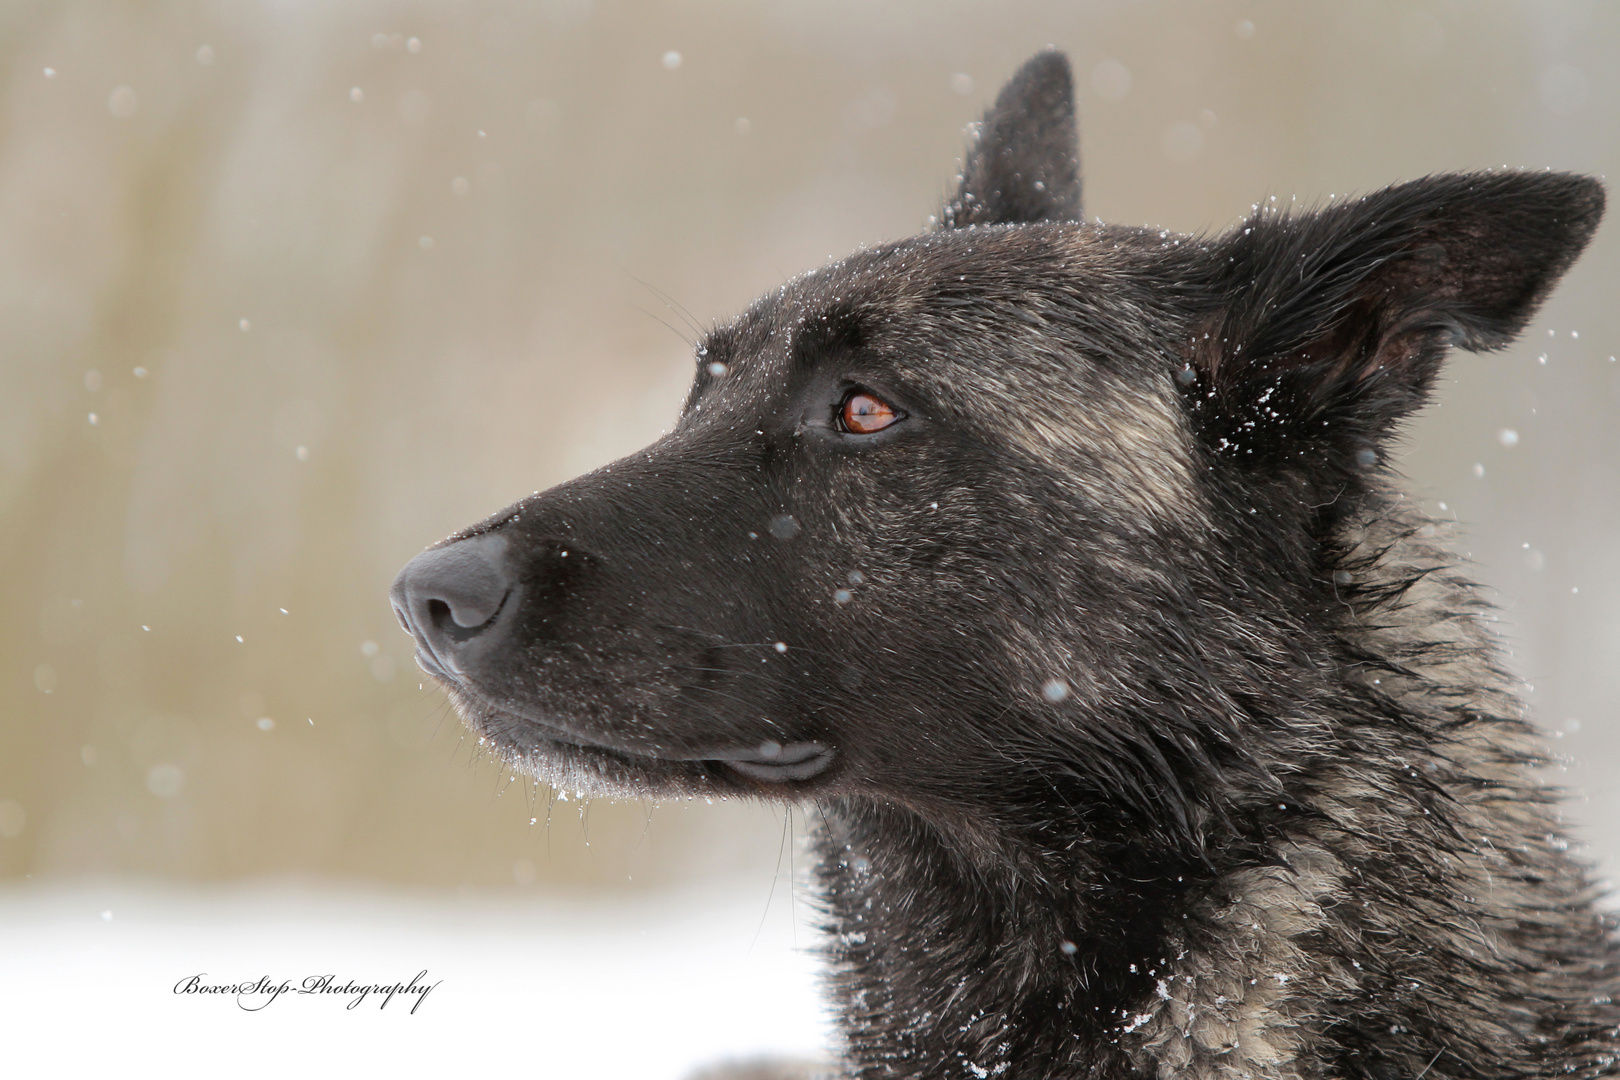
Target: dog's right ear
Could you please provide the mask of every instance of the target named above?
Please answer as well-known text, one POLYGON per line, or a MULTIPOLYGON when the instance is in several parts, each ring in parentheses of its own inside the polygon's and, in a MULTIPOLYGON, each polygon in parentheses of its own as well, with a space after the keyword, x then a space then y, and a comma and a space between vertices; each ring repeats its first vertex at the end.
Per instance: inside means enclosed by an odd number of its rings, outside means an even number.
POLYGON ((943 210, 941 226, 955 228, 978 224, 998 224, 1080 220, 1082 216, 1080 165, 1072 74, 1067 57, 1055 50, 1045 50, 1027 61, 1006 84, 976 130, 962 172, 958 194, 943 210))

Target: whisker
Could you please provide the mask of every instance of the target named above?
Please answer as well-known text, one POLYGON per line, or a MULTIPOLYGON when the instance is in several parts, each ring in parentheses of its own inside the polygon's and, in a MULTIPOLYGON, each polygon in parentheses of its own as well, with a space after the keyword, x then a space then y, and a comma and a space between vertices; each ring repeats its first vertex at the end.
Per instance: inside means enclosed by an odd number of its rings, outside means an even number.
POLYGON ((692 348, 696 349, 696 342, 688 337, 679 329, 661 317, 633 303, 628 303, 631 308, 645 315, 664 326, 677 336, 683 343, 692 348))
POLYGON ((685 306, 680 304, 672 295, 629 272, 621 269, 623 273, 652 293, 662 301, 667 308, 679 316, 696 335, 700 336, 705 332, 705 328, 685 306))

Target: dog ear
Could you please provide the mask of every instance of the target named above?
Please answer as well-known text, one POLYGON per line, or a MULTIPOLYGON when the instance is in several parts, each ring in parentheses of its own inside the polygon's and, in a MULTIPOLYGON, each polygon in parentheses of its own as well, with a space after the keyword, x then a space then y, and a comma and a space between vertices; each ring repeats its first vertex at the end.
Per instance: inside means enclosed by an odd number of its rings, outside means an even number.
POLYGON ((953 228, 976 225, 1078 220, 1082 217, 1080 166, 1072 75, 1067 57, 1055 50, 1044 51, 1025 62, 1000 92, 994 105, 976 128, 961 175, 958 194, 943 210, 942 227, 953 228))
POLYGON ((1503 172, 1436 176, 1392 187, 1354 201, 1299 215, 1267 205, 1208 249, 1214 311, 1195 324, 1179 378, 1204 444, 1220 457, 1263 464, 1306 458, 1342 469, 1368 469, 1379 462, 1382 443, 1398 421, 1424 402, 1450 345, 1477 351, 1501 348, 1516 336, 1592 235, 1604 211, 1604 188, 1594 179, 1568 174, 1503 172))

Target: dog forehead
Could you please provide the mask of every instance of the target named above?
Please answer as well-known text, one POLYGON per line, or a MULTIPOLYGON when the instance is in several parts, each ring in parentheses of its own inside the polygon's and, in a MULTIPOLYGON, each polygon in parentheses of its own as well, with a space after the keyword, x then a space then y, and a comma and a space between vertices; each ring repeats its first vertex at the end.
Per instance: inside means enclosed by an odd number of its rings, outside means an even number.
MULTIPOLYGON (((806 345, 850 346, 915 341, 931 338, 962 340, 963 331, 982 333, 1004 326, 1024 334, 1034 313, 1060 314, 1068 326, 1105 325, 1118 298, 1138 276, 1128 266, 1136 252, 1135 230, 1115 230, 1078 223, 1044 223, 1036 225, 982 226, 934 232, 857 251, 843 259, 797 276, 759 299, 735 319, 714 331, 705 344, 704 355, 716 354, 728 364, 768 369, 759 374, 778 375, 806 345)), ((1118 319, 1122 333, 1130 324, 1118 319)))
POLYGON ((934 232, 861 250, 832 265, 800 276, 787 285, 797 316, 804 324, 832 313, 867 311, 876 316, 943 314, 975 309, 983 312, 1044 293, 1072 295, 1091 278, 1102 281, 1109 254, 1093 228, 1075 222, 1034 225, 984 226, 934 232))

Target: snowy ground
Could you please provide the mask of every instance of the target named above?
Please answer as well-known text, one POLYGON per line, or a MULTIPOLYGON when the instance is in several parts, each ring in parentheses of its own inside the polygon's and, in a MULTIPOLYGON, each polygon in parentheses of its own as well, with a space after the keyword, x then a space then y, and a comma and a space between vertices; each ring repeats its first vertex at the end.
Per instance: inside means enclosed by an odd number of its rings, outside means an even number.
POLYGON ((10 1035, 0 1060, 7 1075, 200 1075, 205 1071, 244 1075, 317 1071, 322 1075, 457 1075, 515 1068, 526 1075, 604 1080, 677 1080, 702 1063, 766 1053, 819 1058, 827 1041, 802 903, 794 907, 781 886, 770 900, 753 886, 613 901, 518 898, 402 898, 400 894, 284 887, 182 889, 116 882, 0 889, 0 1014, 10 1035), (423 969, 435 987, 411 1014, 416 998, 397 997, 383 1009, 375 996, 348 1010, 351 997, 290 994, 242 999, 174 993, 175 984, 201 972, 209 984, 336 975, 338 983, 408 983, 423 969))

